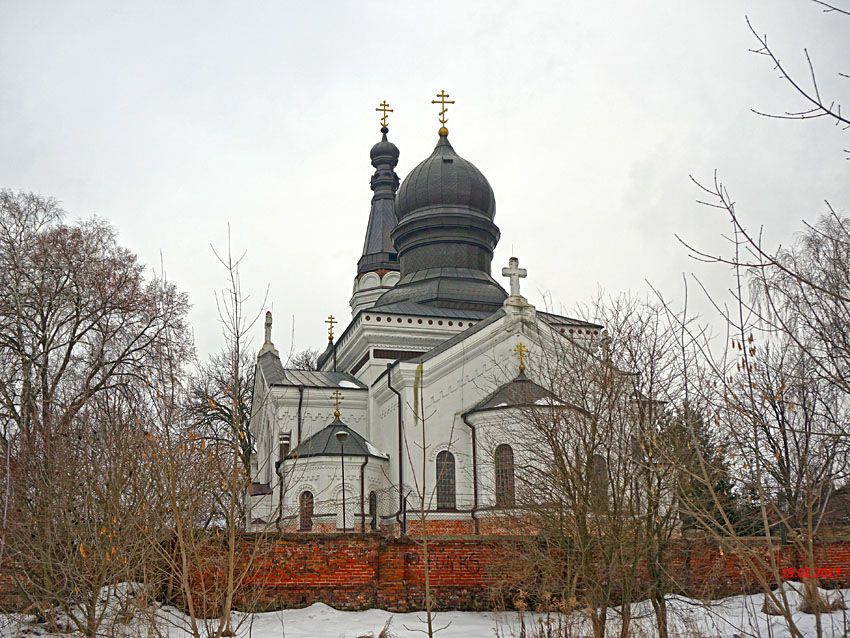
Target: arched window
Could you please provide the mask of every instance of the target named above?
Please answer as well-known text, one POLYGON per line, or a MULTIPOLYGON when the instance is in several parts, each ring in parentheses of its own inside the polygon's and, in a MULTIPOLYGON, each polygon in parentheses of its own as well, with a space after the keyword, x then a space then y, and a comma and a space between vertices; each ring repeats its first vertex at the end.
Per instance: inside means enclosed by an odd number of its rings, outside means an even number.
POLYGON ((299 498, 299 529, 302 531, 308 531, 312 530, 313 523, 314 499, 312 493, 308 491, 304 491, 299 498))
POLYGON ((590 487, 591 505, 594 511, 601 513, 607 510, 609 485, 608 476, 608 468, 606 459, 602 456, 598 454, 594 454, 591 458, 591 480, 590 487))
POLYGON ((456 509, 456 491, 455 468, 455 460, 452 453, 444 450, 438 453, 436 460, 436 476, 437 510, 452 510, 456 509))
POLYGON ((495 486, 496 506, 502 508, 509 508, 514 506, 515 502, 514 459, 513 451, 510 445, 502 444, 496 447, 494 456, 495 472, 495 486))
POLYGON ((378 528, 377 497, 377 493, 373 491, 369 493, 368 502, 368 508, 370 524, 370 529, 375 532, 378 528))

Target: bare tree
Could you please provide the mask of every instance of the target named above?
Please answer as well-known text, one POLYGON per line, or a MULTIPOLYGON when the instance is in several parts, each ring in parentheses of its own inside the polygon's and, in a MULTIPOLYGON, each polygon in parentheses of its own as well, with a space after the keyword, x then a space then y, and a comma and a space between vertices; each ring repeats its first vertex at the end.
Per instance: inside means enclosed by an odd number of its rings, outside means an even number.
MULTIPOLYGON (((825 119, 844 130, 850 129, 850 118, 843 112, 840 98, 822 94, 814 64, 808 50, 804 48, 803 52, 809 77, 803 80, 792 73, 780 59, 775 49, 768 44, 768 36, 757 31, 748 17, 747 24, 758 45, 752 51, 769 59, 781 79, 787 83, 802 100, 802 106, 793 110, 788 110, 781 113, 774 113, 753 109, 753 113, 772 118, 798 120, 825 119)), ((837 5, 820 0, 811 1, 821 7, 825 13, 833 14, 839 19, 850 20, 850 10, 841 9, 837 5)), ((837 77, 843 80, 850 79, 848 72, 836 71, 837 77)), ((850 155, 850 148, 844 151, 850 155)))
POLYGON ((676 473, 663 454, 667 398, 675 396, 677 371, 670 333, 662 307, 623 297, 610 302, 598 301, 588 314, 603 320, 608 328, 601 338, 574 338, 544 326, 531 336, 536 343, 528 373, 543 396, 516 397, 517 410, 499 425, 514 444, 517 490, 515 514, 517 527, 539 530, 539 536, 524 544, 512 564, 520 578, 512 582, 530 597, 530 602, 549 611, 583 610, 596 637, 610 633, 610 617, 617 614, 620 636, 630 635, 630 603, 645 593, 653 603, 659 635, 666 636, 667 618, 665 595, 675 587, 667 567, 671 540, 678 525, 676 503, 676 473), (639 563, 646 567, 647 578, 639 578, 639 563))
POLYGON ((319 349, 308 348, 293 354, 287 366, 295 369, 306 370, 318 370, 318 365, 319 349))
POLYGON ((0 194, 0 341, 0 412, 3 418, 7 477, 5 510, 15 514, 4 521, 4 548, 24 594, 45 615, 58 606, 81 633, 94 636, 104 619, 104 608, 119 580, 133 579, 150 556, 147 534, 155 533, 149 522, 154 518, 147 481, 149 466, 142 449, 150 431, 143 408, 134 400, 157 370, 158 352, 169 344, 176 362, 185 361, 190 348, 185 322, 187 298, 164 280, 146 279, 134 255, 117 244, 113 229, 97 219, 70 225, 62 223, 63 212, 53 200, 5 191, 0 194))
POLYGON ((251 403, 254 386, 254 375, 253 358, 244 345, 239 355, 236 404, 237 418, 231 413, 233 401, 233 392, 231 388, 233 381, 233 368, 230 353, 225 350, 210 356, 206 362, 199 364, 189 381, 189 415, 193 422, 195 430, 211 445, 222 445, 229 448, 233 445, 232 432, 234 421, 239 424, 240 430, 237 437, 240 459, 246 472, 250 473, 251 456, 254 451, 254 439, 250 427, 251 403))

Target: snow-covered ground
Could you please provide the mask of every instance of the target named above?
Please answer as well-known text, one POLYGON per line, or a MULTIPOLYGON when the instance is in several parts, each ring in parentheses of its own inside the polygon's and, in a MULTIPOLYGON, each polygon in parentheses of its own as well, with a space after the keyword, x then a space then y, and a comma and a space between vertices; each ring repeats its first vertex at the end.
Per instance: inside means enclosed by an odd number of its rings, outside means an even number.
MULTIPOLYGON (((238 635, 248 638, 359 638, 365 636, 377 636, 391 617, 390 635, 400 638, 422 637, 425 626, 423 613, 398 614, 376 609, 360 612, 339 611, 323 604, 315 604, 305 608, 256 614, 234 614, 234 621, 238 626, 238 635)), ((790 636, 784 619, 779 616, 767 616, 761 612, 763 599, 761 595, 729 597, 709 604, 676 597, 669 598, 672 635, 683 638, 734 637, 784 638, 790 636)), ((440 638, 513 638, 520 635, 520 622, 516 613, 439 612, 435 616, 434 629, 444 628, 436 634, 440 638)), ((9 615, 1 617, 0 635, 4 638, 22 636, 67 637, 69 633, 51 634, 44 625, 36 624, 33 617, 9 615)), ((182 638, 190 634, 180 627, 188 620, 175 609, 163 607, 154 611, 160 631, 170 638, 182 638)), ((650 638, 656 635, 652 622, 652 609, 647 601, 631 606, 633 635, 639 638, 650 638)), ((850 638, 850 610, 821 615, 824 635, 830 638, 850 638)), ((104 625, 103 635, 122 635, 140 637, 146 634, 144 623, 138 620, 113 631, 104 625)), ((815 616, 796 611, 793 618, 805 636, 815 636, 815 616)), ((568 619, 572 629, 568 636, 577 638, 591 635, 583 617, 576 615, 568 619)), ((850 589, 823 592, 831 601, 840 597, 850 608, 850 589)), ((800 604, 799 584, 789 583, 788 598, 795 610, 800 604)), ((612 636, 618 635, 618 618, 614 613, 608 629, 612 636)), ((544 619, 525 616, 526 626, 544 619)))

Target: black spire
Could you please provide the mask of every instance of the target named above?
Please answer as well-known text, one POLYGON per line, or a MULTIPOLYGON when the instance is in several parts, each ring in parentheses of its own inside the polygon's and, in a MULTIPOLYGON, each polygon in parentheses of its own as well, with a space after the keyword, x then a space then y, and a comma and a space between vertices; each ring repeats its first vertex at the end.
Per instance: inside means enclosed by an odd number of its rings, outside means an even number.
POLYGON ((393 245, 391 234, 396 224, 395 207, 395 195, 399 185, 399 179, 394 170, 399 160, 399 149, 387 139, 388 127, 382 126, 382 140, 373 146, 370 152, 371 162, 376 170, 371 179, 370 186, 374 193, 371 202, 371 207, 362 256, 358 263, 358 276, 368 272, 383 270, 399 271, 399 266, 397 254, 393 245))

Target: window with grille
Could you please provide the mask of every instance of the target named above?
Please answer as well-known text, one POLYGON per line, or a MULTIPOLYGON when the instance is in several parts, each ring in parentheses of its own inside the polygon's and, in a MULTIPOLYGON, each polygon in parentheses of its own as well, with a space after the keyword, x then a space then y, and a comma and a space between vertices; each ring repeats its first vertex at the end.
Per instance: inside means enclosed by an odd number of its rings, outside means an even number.
POLYGON ((312 530, 313 521, 314 499, 312 493, 308 491, 304 491, 299 498, 299 529, 302 531, 308 531, 312 530))
POLYGON ((510 445, 502 444, 496 448, 494 457, 495 467, 495 484, 496 506, 502 508, 509 508, 514 506, 515 502, 514 457, 513 451, 510 445))
POLYGON ((607 510, 609 486, 608 475, 608 466, 604 457, 598 454, 594 454, 591 458, 591 482, 590 487, 591 505, 594 511, 601 514, 607 510))
POLYGON ((456 509, 456 490, 455 467, 455 460, 453 454, 448 451, 441 451, 436 458, 436 474, 437 510, 452 510, 456 509))

